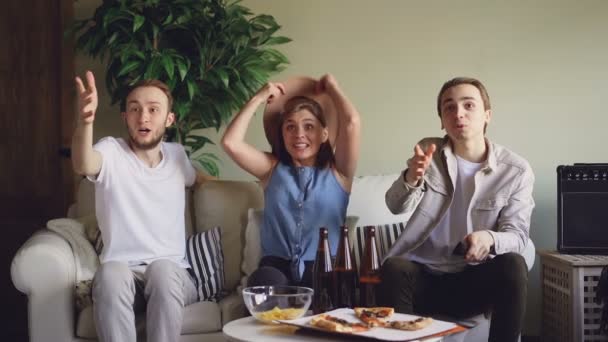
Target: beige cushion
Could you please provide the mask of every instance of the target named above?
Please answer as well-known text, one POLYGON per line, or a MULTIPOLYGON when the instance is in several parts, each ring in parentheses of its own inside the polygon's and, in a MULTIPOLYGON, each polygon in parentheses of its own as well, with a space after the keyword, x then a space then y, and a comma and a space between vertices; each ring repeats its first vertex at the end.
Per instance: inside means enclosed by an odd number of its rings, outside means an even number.
POLYGON ((221 314, 222 324, 224 325, 229 322, 236 319, 243 317, 247 314, 247 310, 243 301, 242 297, 240 293, 233 293, 222 299, 219 303, 221 314))
POLYGON ((197 189, 194 194, 196 225, 196 232, 206 231, 216 226, 222 227, 222 245, 224 253, 225 289, 230 291, 235 289, 241 278, 241 267, 242 253, 245 237, 245 230, 248 220, 248 208, 258 209, 263 207, 263 191, 257 183, 240 181, 213 181, 206 183, 197 189))
POLYGON ((210 332, 221 331, 222 327, 222 316, 219 304, 214 302, 206 301, 202 301, 189 305, 184 308, 182 330, 182 334, 193 334, 210 332))
POLYGON ((248 212, 248 222, 245 233, 245 238, 244 255, 242 265, 242 270, 245 276, 243 285, 246 285, 246 278, 248 277, 257 269, 262 256, 260 233, 263 216, 263 209, 255 209, 251 208, 248 212))
MULTIPOLYGON (((192 304, 184 308, 183 315, 182 334, 196 334, 221 331, 222 327, 220 305, 217 303, 206 301, 192 304)), ((96 330, 93 315, 93 307, 89 306, 82 311, 78 316, 76 331, 77 336, 82 338, 95 339, 97 338, 96 330)), ((145 332, 145 316, 139 313, 136 318, 136 323, 138 332, 145 332)))

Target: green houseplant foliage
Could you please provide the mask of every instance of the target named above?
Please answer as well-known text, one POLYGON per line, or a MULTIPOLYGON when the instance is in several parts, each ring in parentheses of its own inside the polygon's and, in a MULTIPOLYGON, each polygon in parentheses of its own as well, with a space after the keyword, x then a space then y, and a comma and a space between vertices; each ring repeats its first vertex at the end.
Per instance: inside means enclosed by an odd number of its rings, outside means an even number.
POLYGON ((214 142, 195 131, 212 127, 217 130, 267 81, 271 74, 282 71, 288 63, 287 57, 272 47, 290 42, 290 38, 275 35, 280 27, 271 15, 254 15, 237 1, 208 0, 104 0, 91 18, 77 21, 68 33, 76 35, 76 48, 94 58, 99 58, 106 63, 106 85, 114 105, 124 97, 129 86, 142 79, 158 79, 168 84, 174 97, 175 124, 168 130, 167 139, 181 143, 185 146, 190 158, 212 175, 219 175, 218 159, 214 154, 202 151, 204 146, 214 142))

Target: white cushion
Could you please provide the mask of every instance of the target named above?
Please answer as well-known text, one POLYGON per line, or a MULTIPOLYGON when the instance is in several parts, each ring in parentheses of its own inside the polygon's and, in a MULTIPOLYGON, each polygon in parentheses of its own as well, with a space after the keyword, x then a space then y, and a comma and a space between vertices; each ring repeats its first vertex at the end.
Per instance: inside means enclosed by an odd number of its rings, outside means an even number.
POLYGON ((377 175, 371 176, 355 177, 347 210, 347 215, 359 217, 358 226, 400 223, 408 221, 410 216, 405 214, 395 215, 390 212, 385 203, 385 193, 401 174, 389 174, 387 175, 377 175))

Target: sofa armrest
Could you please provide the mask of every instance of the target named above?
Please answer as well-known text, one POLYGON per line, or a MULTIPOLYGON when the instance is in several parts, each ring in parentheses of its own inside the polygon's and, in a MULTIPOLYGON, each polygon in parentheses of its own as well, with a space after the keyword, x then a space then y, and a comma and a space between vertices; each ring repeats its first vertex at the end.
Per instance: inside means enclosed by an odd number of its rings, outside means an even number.
POLYGON ((49 230, 42 230, 37 232, 25 242, 17 252, 12 262, 11 273, 13 283, 17 289, 28 296, 29 337, 31 341, 72 341, 75 337, 75 314, 74 309, 75 268, 73 252, 67 241, 57 234, 49 230))

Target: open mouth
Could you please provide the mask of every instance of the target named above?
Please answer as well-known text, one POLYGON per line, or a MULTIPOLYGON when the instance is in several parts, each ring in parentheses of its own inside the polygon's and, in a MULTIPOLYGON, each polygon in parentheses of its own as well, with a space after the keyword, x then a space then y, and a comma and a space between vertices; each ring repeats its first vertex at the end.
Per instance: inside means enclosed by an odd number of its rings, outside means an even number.
POLYGON ((142 129, 138 129, 138 133, 146 135, 144 134, 146 134, 150 132, 151 132, 151 130, 147 128, 140 128, 142 129))
POLYGON ((293 145, 294 149, 298 150, 302 150, 308 148, 309 146, 309 144, 303 143, 297 143, 293 145))

